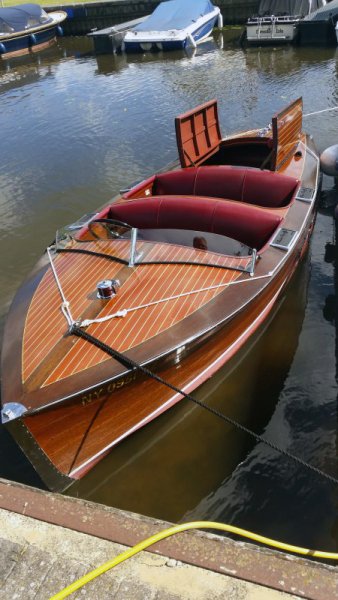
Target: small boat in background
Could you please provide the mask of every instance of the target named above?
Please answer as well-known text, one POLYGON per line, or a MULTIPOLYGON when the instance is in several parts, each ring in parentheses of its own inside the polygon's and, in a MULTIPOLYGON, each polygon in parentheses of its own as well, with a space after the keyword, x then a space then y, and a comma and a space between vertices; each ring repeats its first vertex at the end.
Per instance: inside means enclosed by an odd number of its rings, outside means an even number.
POLYGON ((181 50, 187 47, 194 47, 205 40, 211 33, 217 21, 219 27, 222 27, 222 16, 218 7, 213 6, 210 0, 169 0, 159 4, 153 13, 142 23, 127 32, 124 41, 125 52, 134 52, 156 50, 181 50))
POLYGON ((60 231, 14 299, 6 323, 2 353, 1 419, 51 489, 63 489, 82 477, 119 442, 163 413, 182 399, 182 392, 192 393, 232 358, 277 309, 289 282, 307 248, 315 220, 315 204, 319 183, 319 160, 313 141, 302 131, 302 102, 300 98, 275 115, 267 127, 222 138, 218 118, 217 101, 212 100, 176 118, 176 132, 180 162, 121 193, 94 214, 88 215, 60 231), (145 366, 175 387, 161 385, 144 370, 145 366))
POLYGON ((15 6, 8 8, 0 8, 0 57, 5 58, 40 50, 48 46, 54 42, 57 34, 62 34, 60 23, 66 19, 67 13, 63 11, 57 11, 48 13, 39 5, 30 3, 15 6))
POLYGON ((258 14, 253 16, 248 19, 246 27, 246 32, 247 42, 253 44, 290 43, 297 39, 299 26, 300 21, 315 11, 326 5, 326 0, 261 0, 259 5, 258 14))

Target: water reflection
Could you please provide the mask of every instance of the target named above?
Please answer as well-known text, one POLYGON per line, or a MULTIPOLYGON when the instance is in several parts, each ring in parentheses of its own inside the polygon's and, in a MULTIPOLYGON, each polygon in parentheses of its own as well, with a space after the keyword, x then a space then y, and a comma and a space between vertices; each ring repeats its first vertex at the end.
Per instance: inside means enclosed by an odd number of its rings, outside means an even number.
POLYGON ((46 489, 44 484, 27 459, 8 432, 5 428, 0 427, 0 478, 14 481, 33 486, 42 489, 46 489))
POLYGON ((262 47, 256 48, 250 47, 244 50, 246 65, 249 70, 259 71, 262 73, 275 76, 287 76, 292 73, 299 72, 306 68, 320 69, 327 62, 331 69, 332 60, 337 56, 337 49, 330 47, 321 49, 320 53, 316 53, 316 48, 310 47, 303 47, 300 53, 299 48, 289 45, 284 46, 268 47, 262 47))
POLYGON ((188 48, 185 50, 179 50, 168 52, 158 51, 160 52, 130 53, 94 54, 98 65, 97 74, 109 75, 122 70, 133 64, 146 64, 159 63, 169 65, 174 68, 174 62, 178 68, 182 68, 190 61, 203 55, 214 54, 224 47, 224 38, 221 34, 214 38, 210 38, 202 45, 195 48, 188 48))

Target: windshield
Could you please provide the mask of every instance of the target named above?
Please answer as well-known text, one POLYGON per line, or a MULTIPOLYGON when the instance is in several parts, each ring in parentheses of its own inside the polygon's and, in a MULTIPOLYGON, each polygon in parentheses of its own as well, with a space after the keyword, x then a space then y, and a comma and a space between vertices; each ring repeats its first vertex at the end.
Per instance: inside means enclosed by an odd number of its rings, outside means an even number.
POLYGON ((252 249, 238 241, 222 235, 191 230, 175 229, 135 229, 124 223, 107 219, 97 219, 89 222, 83 228, 83 220, 80 220, 81 226, 74 224, 59 230, 56 237, 56 251, 63 252, 72 251, 86 253, 95 253, 129 265, 182 263, 207 265, 238 270, 246 269, 251 262, 252 249))

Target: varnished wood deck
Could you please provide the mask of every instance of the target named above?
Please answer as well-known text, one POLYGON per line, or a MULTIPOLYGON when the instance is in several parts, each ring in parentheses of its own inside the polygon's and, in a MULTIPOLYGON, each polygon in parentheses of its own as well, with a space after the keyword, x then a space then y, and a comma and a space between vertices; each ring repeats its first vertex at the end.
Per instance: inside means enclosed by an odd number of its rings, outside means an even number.
MULTIPOLYGON (((190 264, 140 265, 132 269, 96 256, 76 254, 59 254, 54 262, 64 293, 69 302, 73 316, 76 320, 81 319, 90 311, 95 318, 101 318, 124 309, 132 310, 126 317, 113 319, 101 324, 93 324, 88 328, 89 332, 120 351, 125 351, 159 334, 198 310, 218 294, 224 291, 224 287, 181 297, 161 302, 167 298, 177 296, 205 288, 230 283, 242 274, 238 271, 190 264), (121 287, 116 297, 107 302, 96 299, 96 286, 98 281, 107 278, 121 278, 121 287), (152 304, 144 309, 136 307, 152 304)), ((23 345, 23 381, 30 390, 39 383, 43 387, 92 367, 108 359, 107 355, 82 340, 76 340, 60 357, 57 351, 57 345, 63 342, 68 328, 66 320, 60 309, 61 299, 53 274, 49 268, 34 294, 26 320, 23 345), (49 354, 48 375, 38 373, 40 364, 45 361, 49 354)), ((241 268, 248 266, 249 258, 226 257, 185 248, 165 245, 157 245, 142 243, 143 250, 150 249, 146 254, 146 260, 186 261, 199 260, 217 265, 241 268)), ((80 244, 86 248, 126 258, 128 242, 113 241, 109 243, 80 244)))

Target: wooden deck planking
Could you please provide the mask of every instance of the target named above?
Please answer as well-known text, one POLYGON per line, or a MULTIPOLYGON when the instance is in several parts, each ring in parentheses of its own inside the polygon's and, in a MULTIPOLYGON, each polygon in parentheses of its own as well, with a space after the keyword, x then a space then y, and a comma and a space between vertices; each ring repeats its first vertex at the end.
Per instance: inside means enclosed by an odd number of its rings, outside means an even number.
MULTIPOLYGON (((104 258, 73 253, 62 253, 55 256, 53 261, 66 298, 70 303, 70 307, 73 318, 82 318, 88 307, 94 307, 95 316, 101 317, 126 306, 125 301, 130 302, 128 295, 132 294, 132 306, 154 300, 154 293, 148 281, 142 275, 140 284, 135 288, 132 270, 123 284, 123 294, 115 298, 113 302, 101 303, 96 302, 96 284, 101 279, 118 277, 123 265, 112 261, 108 262, 104 258)), ((46 357, 60 342, 67 332, 67 323, 61 312, 62 299, 50 268, 42 279, 35 292, 29 309, 23 336, 22 369, 24 383, 32 377, 46 357), (46 330, 46 322, 48 322, 48 336, 46 330), (49 293, 52 288, 54 293, 49 293)), ((144 260, 151 261, 171 260, 188 261, 193 259, 208 264, 219 264, 224 267, 233 263, 233 258, 189 248, 140 241, 138 248, 145 248, 144 260)), ((128 259, 130 250, 130 241, 110 240, 76 244, 76 248, 82 248, 128 259)), ((158 296, 159 268, 162 276, 164 268, 169 270, 173 265, 154 265, 153 284, 156 294, 155 299, 167 297, 168 292, 158 296)), ((243 268, 248 262, 248 257, 235 257, 235 263, 243 268)), ((92 348, 90 353, 101 354, 101 360, 107 360, 107 355, 92 348)), ((151 272, 149 266, 138 266, 136 277, 140 275, 140 269, 147 269, 147 274, 151 272)), ((216 292, 206 294, 202 304, 212 298, 216 292)), ((54 371, 43 385, 47 385, 54 380, 54 371)), ((178 278, 183 267, 174 265, 178 278)), ((201 304, 194 300, 192 310, 196 310, 201 304)), ((170 313, 169 317, 170 325, 175 322, 175 316, 170 313)), ((74 344, 81 352, 81 340, 74 344)), ((202 267, 201 278, 204 271, 211 270, 207 267, 202 267)), ((163 286, 167 286, 166 278, 162 278, 163 286)), ((180 318, 184 318, 188 313, 183 314, 180 309, 180 318)), ((177 287, 177 293, 182 293, 182 287, 177 287)), ((185 286, 183 291, 189 290, 189 286, 185 286)), ((192 267, 197 272, 200 267, 192 267)), ((135 327, 139 326, 135 319, 135 327)), ((227 272, 223 268, 221 273, 227 272)), ((148 318, 153 319, 151 313, 148 318)), ((100 325, 100 332, 104 327, 100 325)), ((161 325, 157 331, 162 330, 161 325)), ((184 272, 184 282, 186 277, 184 272)))
MULTIPOLYGON (((53 273, 49 270, 35 292, 27 317, 23 340, 23 382, 27 379, 38 366, 41 361, 67 331, 67 323, 60 309, 62 300, 56 285, 53 273), (48 331, 45 330, 48 321, 48 331), (53 290, 52 294, 47 292, 53 290)), ((77 282, 74 288, 74 276, 70 276, 68 267, 74 260, 74 255, 66 256, 63 262, 64 255, 59 255, 55 261, 55 265, 66 297, 71 300, 71 310, 75 318, 83 312, 85 308, 92 303, 92 299, 87 297, 85 290, 91 289, 96 290, 96 282, 107 275, 107 263, 96 257, 90 257, 82 255, 76 255, 76 268, 77 282)), ((117 274, 121 267, 118 263, 111 263, 108 268, 111 277, 117 274)))
MULTIPOLYGON (((238 272, 205 267, 169 265, 165 266, 138 266, 136 275, 140 281, 135 285, 133 276, 126 281, 126 288, 114 304, 106 309, 107 314, 125 308, 131 308, 140 304, 145 304, 196 289, 230 281, 235 274, 239 276, 238 272)), ((90 333, 120 351, 125 351, 169 328, 172 324, 178 322, 194 312, 225 288, 216 290, 165 302, 135 311, 122 318, 117 318, 102 324, 93 324, 89 328, 90 333)), ((78 340, 57 367, 46 380, 44 385, 49 385, 54 382, 72 375, 109 359, 105 353, 89 345, 84 340, 78 340)))

